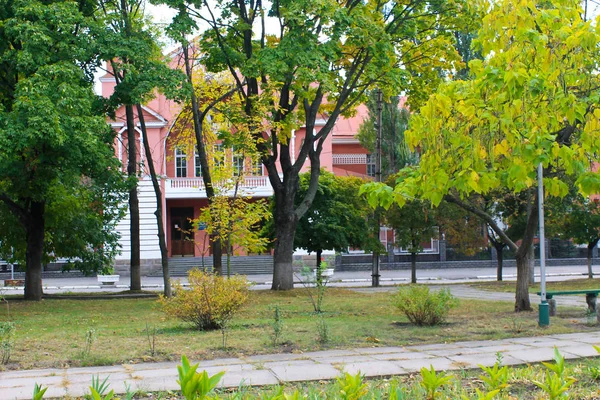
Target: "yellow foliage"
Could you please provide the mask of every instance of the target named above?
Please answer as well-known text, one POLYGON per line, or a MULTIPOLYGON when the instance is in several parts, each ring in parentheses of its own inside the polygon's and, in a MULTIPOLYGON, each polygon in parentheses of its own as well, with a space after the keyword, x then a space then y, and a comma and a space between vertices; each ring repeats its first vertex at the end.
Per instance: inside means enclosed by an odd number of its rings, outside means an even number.
POLYGON ((223 328, 248 299, 248 282, 244 276, 235 276, 228 278, 199 270, 194 269, 188 272, 189 290, 185 290, 179 282, 173 282, 173 297, 168 298, 161 295, 158 301, 167 315, 191 323, 199 330, 207 330, 223 328))

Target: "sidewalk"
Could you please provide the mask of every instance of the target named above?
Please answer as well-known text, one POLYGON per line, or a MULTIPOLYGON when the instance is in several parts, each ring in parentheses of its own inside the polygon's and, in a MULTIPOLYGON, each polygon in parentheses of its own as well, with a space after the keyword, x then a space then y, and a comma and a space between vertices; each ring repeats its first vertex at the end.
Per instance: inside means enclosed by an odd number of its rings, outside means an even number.
MULTIPOLYGON (((594 332, 489 341, 476 341, 401 347, 378 347, 323 351, 298 354, 277 354, 221 359, 200 362, 199 371, 205 370, 211 375, 221 371, 226 372, 221 382, 221 387, 234 388, 244 385, 256 386, 281 384, 286 382, 328 380, 336 378, 343 371, 354 374, 359 371, 367 377, 381 377, 413 373, 431 365, 437 370, 455 370, 477 368, 479 364, 489 366, 495 364, 497 352, 503 353, 503 365, 513 365, 539 362, 553 359, 555 345, 567 360, 599 355, 591 345, 600 343, 600 332, 594 332)), ((99 375, 101 380, 107 377, 111 388, 117 393, 125 393, 127 384, 133 390, 156 391, 177 390, 177 362, 167 362, 97 367, 15 371, 0 373, 0 391, 2 399, 30 399, 35 382, 47 388, 46 397, 81 396, 89 391, 92 375, 99 375)))

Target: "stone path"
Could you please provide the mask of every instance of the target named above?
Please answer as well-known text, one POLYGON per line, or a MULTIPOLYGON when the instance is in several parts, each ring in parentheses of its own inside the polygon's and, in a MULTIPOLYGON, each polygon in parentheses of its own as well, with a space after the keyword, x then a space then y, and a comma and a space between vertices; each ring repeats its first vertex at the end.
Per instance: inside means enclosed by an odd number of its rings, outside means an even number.
MULTIPOLYGON (((591 345, 600 343, 600 332, 594 332, 486 341, 473 341, 400 347, 378 347, 323 351, 298 354, 276 354, 212 360, 200 362, 199 370, 205 370, 211 375, 221 371, 227 372, 221 382, 221 386, 233 388, 243 385, 272 385, 287 382, 335 379, 342 371, 354 374, 359 371, 368 377, 379 377, 412 373, 431 365, 437 370, 452 370, 477 368, 479 364, 490 366, 495 363, 497 353, 502 352, 504 365, 524 364, 552 360, 555 345, 568 360, 599 355, 591 345)), ((99 367, 13 371, 0 373, 0 398, 4 400, 15 399, 30 399, 35 382, 49 388, 45 397, 81 396, 87 392, 93 375, 99 375, 101 380, 107 377, 111 388, 118 393, 125 393, 127 384, 133 389, 148 391, 178 390, 176 362, 167 362, 99 367)))

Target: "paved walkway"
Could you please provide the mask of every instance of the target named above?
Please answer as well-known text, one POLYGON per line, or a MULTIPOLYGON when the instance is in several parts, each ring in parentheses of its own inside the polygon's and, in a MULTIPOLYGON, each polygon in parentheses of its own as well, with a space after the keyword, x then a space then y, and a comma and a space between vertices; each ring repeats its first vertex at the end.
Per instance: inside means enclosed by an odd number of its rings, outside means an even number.
MULTIPOLYGON (((504 365, 522 364, 552 360, 555 345, 567 359, 598 356, 592 344, 600 344, 600 332, 594 332, 489 341, 474 341, 401 347, 378 347, 323 351, 298 354, 275 354, 213 360, 200 362, 199 370, 205 370, 211 375, 221 371, 226 372, 221 382, 222 387, 236 388, 240 385, 272 385, 286 382, 324 380, 334 379, 343 371, 354 374, 359 371, 367 377, 379 377, 412 373, 431 365, 437 370, 453 370, 477 368, 479 364, 490 366, 495 363, 497 353, 502 352, 504 365)), ((107 377, 111 387, 117 393, 124 393, 126 384, 133 389, 152 391, 177 390, 177 362, 167 362, 99 367, 53 369, 0 372, 0 398, 5 399, 30 399, 35 382, 49 388, 45 397, 81 396, 87 392, 93 375, 99 375, 101 380, 107 377)))

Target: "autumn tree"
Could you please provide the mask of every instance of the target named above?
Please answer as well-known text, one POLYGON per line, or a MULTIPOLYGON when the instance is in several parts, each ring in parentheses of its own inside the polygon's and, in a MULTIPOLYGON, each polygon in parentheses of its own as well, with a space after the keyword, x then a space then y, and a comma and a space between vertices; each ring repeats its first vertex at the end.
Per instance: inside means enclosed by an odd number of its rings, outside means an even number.
POLYGON ((14 250, 13 257, 26 264, 25 299, 40 300, 42 296, 42 264, 52 256, 77 257, 93 271, 109 266, 116 249, 116 237, 112 231, 114 219, 120 217, 118 184, 121 180, 112 149, 113 135, 102 114, 97 111, 93 85, 93 71, 97 61, 91 33, 95 26, 92 15, 97 3, 85 1, 0 1, 0 223, 4 228, 0 234, 0 243, 4 251, 9 244, 14 250))
POLYGON ((516 252, 517 276, 515 311, 531 310, 528 288, 528 261, 538 221, 536 185, 536 166, 542 162, 545 174, 544 183, 547 196, 564 196, 569 189, 558 172, 575 176, 577 187, 585 194, 599 191, 600 176, 592 170, 591 160, 597 160, 599 155, 600 111, 596 107, 599 97, 597 72, 599 35, 596 24, 582 19, 583 11, 577 2, 569 0, 535 1, 522 1, 481 2, 488 9, 475 43, 481 48, 484 59, 469 62, 472 80, 445 82, 412 119, 406 139, 412 148, 419 146, 422 151, 419 167, 412 176, 398 183, 394 189, 372 184, 368 190, 371 201, 388 205, 395 201, 401 204, 416 196, 429 200, 436 206, 445 198, 478 215, 516 252), (525 228, 521 244, 515 243, 486 211, 463 200, 472 193, 487 193, 500 187, 505 187, 517 193, 522 192, 527 200, 525 228))
POLYGON ((415 102, 424 97, 427 85, 415 85, 414 82, 439 82, 439 72, 457 60, 456 54, 445 51, 452 46, 444 28, 455 23, 455 16, 465 8, 463 0, 398 2, 360 1, 339 2, 332 0, 321 2, 306 0, 265 2, 252 0, 191 2, 187 0, 162 0, 178 11, 171 28, 189 34, 200 27, 207 27, 200 43, 205 56, 201 59, 210 71, 228 71, 243 97, 241 108, 246 115, 248 131, 254 132, 254 140, 268 174, 275 196, 274 217, 277 237, 274 254, 274 272, 272 290, 287 290, 293 287, 292 263, 295 231, 298 221, 309 209, 317 189, 321 154, 325 142, 339 117, 351 114, 356 106, 365 100, 366 91, 377 86, 384 89, 386 97, 408 88, 415 102), (307 161, 311 163, 311 186, 297 207, 295 202, 300 172, 307 161), (297 154, 292 153, 291 133, 301 127, 307 132, 297 154), (319 130, 317 119, 327 119, 319 130))

